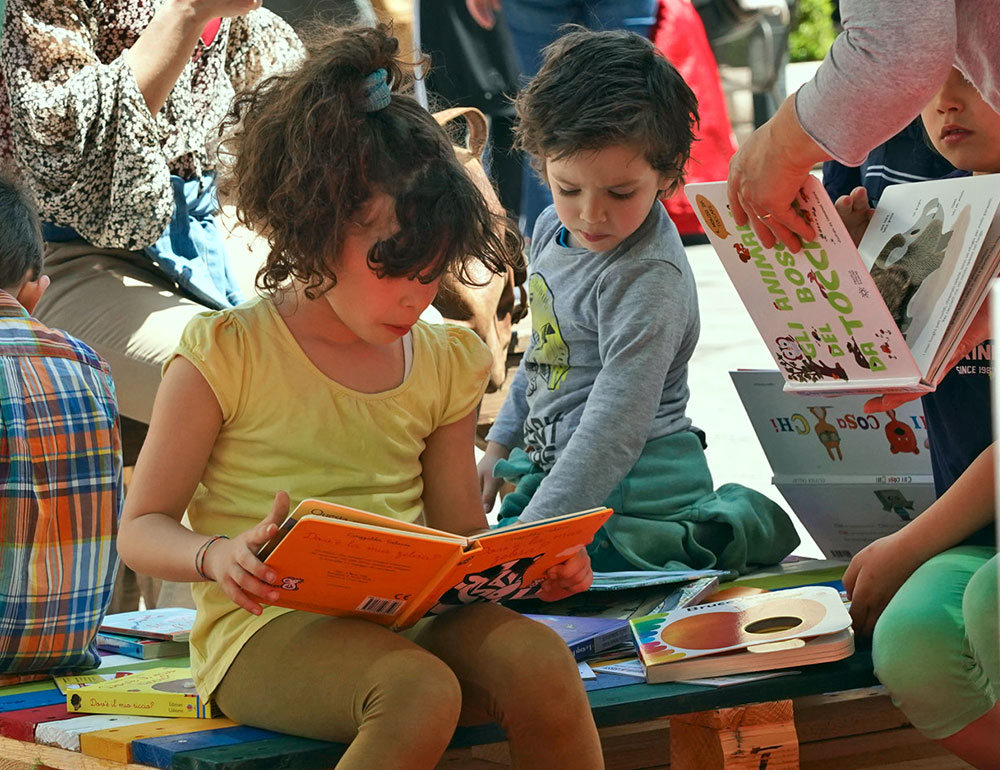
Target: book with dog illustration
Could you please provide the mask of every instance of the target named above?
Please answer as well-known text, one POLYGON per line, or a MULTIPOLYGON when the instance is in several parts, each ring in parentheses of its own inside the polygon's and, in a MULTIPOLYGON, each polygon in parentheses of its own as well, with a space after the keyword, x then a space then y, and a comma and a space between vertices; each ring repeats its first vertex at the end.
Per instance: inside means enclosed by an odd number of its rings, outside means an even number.
POLYGON ((305 500, 288 516, 275 537, 262 547, 259 556, 278 573, 274 584, 281 596, 276 605, 331 615, 360 617, 396 629, 405 628, 428 614, 439 614, 460 605, 483 601, 500 602, 536 596, 547 571, 587 545, 612 512, 605 507, 497 529, 466 537, 323 501, 305 500))
POLYGON ((670 612, 631 620, 630 624, 648 682, 654 683, 777 669, 838 660, 853 654, 854 646, 850 617, 836 589, 828 586, 808 586, 699 604, 670 612))
POLYGON ((809 176, 794 206, 813 226, 817 238, 794 254, 780 244, 765 249, 749 226, 737 227, 728 207, 725 182, 691 184, 684 188, 725 268, 791 390, 815 392, 930 392, 945 374, 946 365, 1000 270, 1000 189, 997 178, 987 175, 889 186, 883 194, 860 244, 856 248, 819 179, 809 176))
POLYGON ((928 434, 920 399, 913 400, 887 412, 864 414, 865 394, 822 396, 784 391, 782 375, 777 371, 746 370, 729 373, 773 474, 772 481, 827 558, 848 559, 876 539, 895 532, 926 509, 936 498, 931 466, 928 434))

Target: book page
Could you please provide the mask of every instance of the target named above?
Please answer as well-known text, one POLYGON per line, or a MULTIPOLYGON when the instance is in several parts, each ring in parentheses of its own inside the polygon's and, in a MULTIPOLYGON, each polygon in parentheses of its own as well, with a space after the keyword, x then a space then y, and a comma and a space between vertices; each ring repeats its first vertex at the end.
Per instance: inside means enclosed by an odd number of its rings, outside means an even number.
POLYGON ((830 199, 818 179, 809 176, 795 205, 816 229, 817 238, 795 255, 778 244, 773 248, 763 248, 749 226, 737 227, 728 207, 725 182, 686 185, 685 190, 725 268, 790 389, 830 390, 837 391, 870 387, 886 388, 886 381, 896 382, 900 388, 911 388, 919 383, 920 373, 830 199))
POLYGON ((429 595, 423 606, 415 606, 403 622, 412 623, 425 614, 440 614, 460 605, 483 601, 498 602, 532 597, 538 593, 547 571, 590 543, 595 533, 612 514, 611 509, 597 509, 588 512, 534 522, 532 526, 500 528, 477 538, 478 549, 468 552, 441 580, 434 596, 429 595))
POLYGON ((942 344, 982 245, 991 226, 1000 200, 996 177, 982 176, 938 180, 889 186, 884 192, 858 249, 922 373, 929 376, 934 358, 942 344))

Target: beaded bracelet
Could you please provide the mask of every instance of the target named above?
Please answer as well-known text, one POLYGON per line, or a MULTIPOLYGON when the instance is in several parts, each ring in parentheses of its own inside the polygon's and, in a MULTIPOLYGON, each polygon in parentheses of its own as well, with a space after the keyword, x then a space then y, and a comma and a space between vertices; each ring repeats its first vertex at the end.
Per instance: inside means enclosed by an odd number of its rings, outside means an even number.
POLYGON ((216 535, 203 542, 196 553, 195 558, 195 567, 198 574, 205 580, 213 580, 204 571, 204 560, 208 549, 212 544, 221 539, 230 539, 225 535, 216 535))

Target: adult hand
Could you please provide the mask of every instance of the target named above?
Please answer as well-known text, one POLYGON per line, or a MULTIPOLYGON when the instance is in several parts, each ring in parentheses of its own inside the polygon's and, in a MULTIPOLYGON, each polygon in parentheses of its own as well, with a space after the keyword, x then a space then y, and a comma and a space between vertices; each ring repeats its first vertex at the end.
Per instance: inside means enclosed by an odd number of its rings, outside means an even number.
POLYGON ((466 0, 466 7, 473 19, 482 27, 486 29, 492 29, 496 21, 496 17, 495 12, 501 10, 501 0, 466 0))
POLYGON ((866 230, 874 212, 868 200, 867 190, 860 186, 855 188, 850 194, 840 196, 835 202, 835 207, 845 225, 854 245, 857 246, 866 230))
POLYGON ((855 630, 858 634, 870 635, 878 619, 891 599, 903 584, 923 561, 923 557, 905 543, 901 530, 871 543, 854 556, 844 574, 842 582, 851 600, 850 612, 855 630))
POLYGON ((729 205, 737 225, 742 226, 749 222, 761 244, 769 248, 779 241, 793 251, 799 251, 802 240, 810 241, 816 236, 812 226, 791 207, 812 167, 827 156, 802 129, 795 114, 793 94, 781 106, 774 116, 745 140, 731 160, 728 184, 729 205))
POLYGON ((585 548, 581 548, 566 561, 549 569, 537 597, 548 602, 555 601, 586 590, 590 587, 593 577, 590 558, 585 548))
POLYGON ((255 615, 261 614, 262 606, 248 595, 252 594, 272 603, 279 598, 279 592, 271 585, 277 577, 276 573, 256 557, 261 546, 277 533, 280 524, 288 516, 289 500, 287 493, 279 491, 275 496, 271 512, 258 524, 234 538, 214 542, 204 554, 203 571, 220 586, 226 595, 236 604, 255 615))
POLYGON ((493 470, 497 462, 508 457, 510 449, 496 442, 489 441, 484 456, 477 465, 477 471, 481 494, 481 500, 483 507, 486 512, 492 511, 497 495, 504 483, 504 479, 493 476, 493 470))
MULTIPOLYGON (((944 371, 949 372, 979 345, 991 337, 991 325, 990 304, 988 300, 983 302, 945 367, 944 371)), ((870 413, 883 412, 920 397, 921 393, 898 393, 888 394, 870 399, 864 404, 864 413, 870 413)))

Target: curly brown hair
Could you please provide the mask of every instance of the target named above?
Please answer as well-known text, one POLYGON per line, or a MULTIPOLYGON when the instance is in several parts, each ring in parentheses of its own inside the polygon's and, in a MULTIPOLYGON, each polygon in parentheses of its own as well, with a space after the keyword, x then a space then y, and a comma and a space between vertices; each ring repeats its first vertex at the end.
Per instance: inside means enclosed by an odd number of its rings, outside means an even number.
POLYGON ((515 99, 518 118, 516 133, 518 145, 529 154, 536 170, 544 176, 545 158, 560 159, 582 151, 599 150, 612 145, 636 146, 653 169, 681 183, 694 138, 694 129, 699 120, 697 98, 679 73, 649 41, 629 31, 591 31, 575 25, 566 25, 564 34, 544 50, 544 62, 538 73, 515 99))
POLYGON ((398 44, 385 25, 371 28, 320 25, 305 36, 307 56, 298 70, 269 78, 237 96, 221 128, 224 163, 219 184, 221 194, 235 201, 238 220, 268 238, 270 254, 257 276, 257 288, 274 294, 289 278, 303 282, 311 299, 336 282, 337 258, 347 227, 358 220, 372 196, 381 193, 393 198, 399 231, 373 245, 367 262, 379 276, 407 276, 428 283, 450 269, 463 283, 478 285, 467 268, 477 260, 493 273, 504 273, 517 254, 509 247, 513 225, 491 212, 479 190, 456 159, 449 136, 413 98, 399 91, 410 80, 397 56, 398 44), (393 93, 388 107, 367 112, 363 83, 368 75, 384 67, 393 93))

